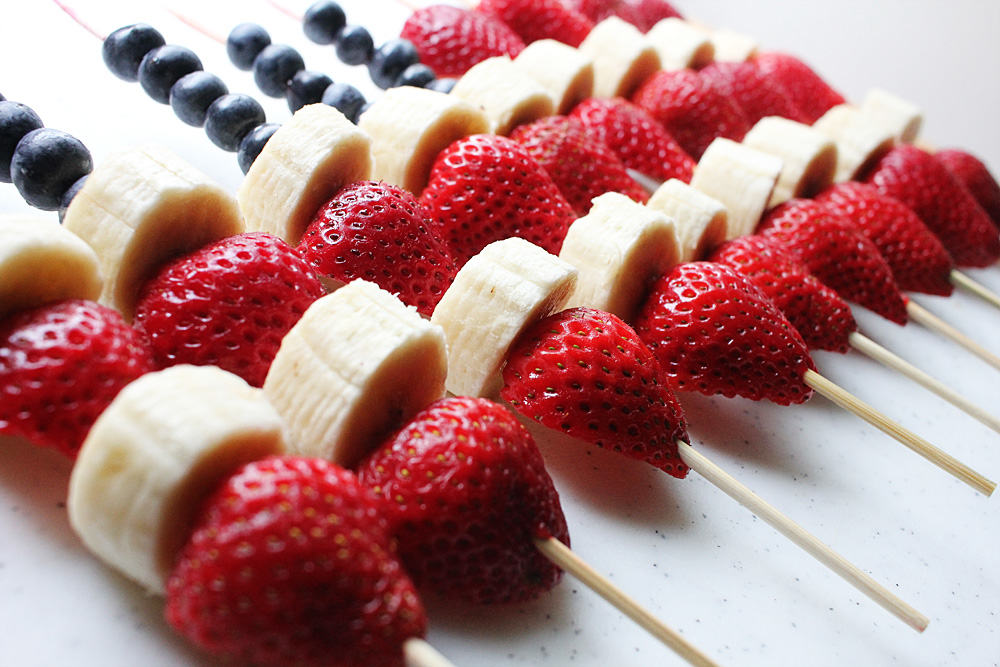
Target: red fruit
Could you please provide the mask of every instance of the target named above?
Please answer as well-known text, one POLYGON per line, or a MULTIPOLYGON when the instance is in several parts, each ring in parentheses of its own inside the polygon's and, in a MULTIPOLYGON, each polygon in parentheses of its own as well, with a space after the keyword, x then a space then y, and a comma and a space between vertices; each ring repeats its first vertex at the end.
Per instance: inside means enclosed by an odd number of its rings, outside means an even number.
POLYGON ((689 470, 679 456, 676 440, 688 440, 682 409, 664 380, 660 367, 652 353, 626 323, 614 315, 590 308, 573 308, 553 315, 539 321, 523 333, 511 348, 503 374, 504 385, 500 395, 520 412, 553 429, 649 463, 678 478, 684 478, 689 470))
POLYGON ((679 12, 670 4, 664 0, 621 0, 615 10, 615 15, 637 27, 643 33, 647 32, 659 21, 668 18, 683 18, 679 12))
POLYGON ((830 210, 851 222, 870 240, 875 244, 890 267, 897 284, 901 290, 922 292, 946 296, 951 294, 953 288, 949 277, 954 265, 942 244, 911 209, 897 200, 882 194, 873 186, 855 182, 836 184, 815 198, 830 210))
POLYGON ((607 192, 619 192, 642 204, 648 201, 649 195, 637 182, 628 175, 626 168, 611 149, 589 133, 586 126, 577 119, 564 116, 552 116, 519 127, 512 133, 511 138, 523 145, 531 156, 546 170, 579 217, 590 211, 591 199, 607 192))
POLYGON ((282 239, 263 233, 249 233, 222 239, 170 263, 143 287, 136 307, 135 328, 149 340, 155 362, 161 368, 177 364, 214 365, 240 376, 253 386, 261 386, 282 339, 310 304, 324 293, 319 280, 306 262, 282 239))
POLYGON ((494 16, 504 22, 528 44, 541 39, 553 39, 575 47, 579 46, 593 27, 593 23, 583 15, 565 5, 558 0, 482 0, 476 10, 494 16))
POLYGON ((732 98, 742 110, 750 125, 754 125, 764 117, 777 116, 803 122, 804 117, 785 91, 771 79, 763 75, 756 64, 752 62, 713 62, 698 71, 698 74, 725 95, 732 98))
POLYGON ((947 149, 934 153, 934 157, 946 167, 973 195, 982 208, 986 211, 995 226, 1000 227, 1000 185, 981 160, 967 152, 955 149, 947 149))
POLYGON ((848 221, 834 213, 822 204, 812 200, 794 199, 770 211, 761 223, 761 233, 773 242, 789 256, 803 265, 820 280, 844 298, 855 302, 899 324, 905 324, 907 319, 905 304, 889 267, 875 245, 848 221))
POLYGON ((316 213, 297 247, 298 251, 319 275, 344 283, 357 279, 373 282, 429 316, 453 280, 457 269, 445 242, 433 232, 428 213, 408 190, 383 182, 360 181, 342 189, 316 213))
POLYGON ((793 104, 801 112, 801 122, 811 124, 833 107, 845 103, 845 98, 830 86, 813 70, 801 60, 789 54, 773 52, 764 52, 756 55, 753 60, 762 75, 785 92, 793 104))
POLYGON ((490 57, 507 55, 513 58, 519 54, 525 45, 519 36, 504 23, 486 14, 449 5, 438 4, 417 9, 409 17, 402 28, 401 37, 410 40, 416 48, 421 62, 431 68, 438 77, 459 77, 475 64, 490 57))
POLYGON ((556 585, 562 572, 538 551, 532 540, 552 536, 568 545, 569 537, 559 498, 533 439, 521 423, 506 409, 485 399, 457 397, 438 401, 422 411, 359 467, 359 480, 381 497, 398 542, 400 555, 417 585, 441 595, 481 604, 508 603, 530 600, 556 585))
POLYGON ((148 347, 140 335, 124 322, 119 313, 96 303, 83 300, 67 300, 11 314, 0 323, 0 434, 25 438, 41 446, 52 447, 74 459, 95 420, 126 384, 154 368, 148 347))
POLYGON ((766 398, 781 405, 805 402, 813 393, 803 380, 804 372, 815 368, 803 339, 781 312, 751 281, 727 266, 709 262, 694 262, 680 265, 657 282, 637 321, 636 330, 643 341, 651 348, 676 389, 702 392, 707 395, 720 394, 730 397, 738 395, 755 400, 766 398))
POLYGON ((166 620, 178 631, 200 647, 235 664, 352 666, 403 665, 402 642, 425 633, 427 619, 413 586, 396 557, 386 519, 380 513, 380 504, 353 474, 323 460, 273 457, 242 466, 204 505, 191 538, 180 553, 167 584, 166 620))
POLYGON ((696 72, 687 70, 659 71, 648 79, 633 96, 633 102, 643 108, 665 128, 693 159, 698 160, 704 151, 715 138, 724 137, 740 142, 751 127, 749 122, 733 98, 718 90, 696 72))
POLYGON ((928 153, 911 145, 898 145, 882 157, 862 180, 875 186, 881 193, 899 200, 912 209, 940 240, 958 265, 979 267, 991 265, 1000 257, 1000 236, 987 215, 972 195, 947 169, 944 165, 928 153))
POLYGON ((595 24, 610 16, 614 15, 619 6, 622 4, 622 0, 563 0, 563 4, 584 16, 595 24))
POLYGON ((729 266, 753 282, 783 313, 799 333, 810 348, 846 353, 850 346, 847 337, 858 328, 849 306, 840 296, 809 273, 808 269, 787 256, 766 238, 759 236, 743 236, 732 240, 719 247, 710 257, 711 261, 729 266))
POLYGON ((461 265, 491 242, 514 236, 526 239, 554 254, 558 253, 569 225, 575 218, 574 212, 548 174, 519 143, 507 138, 491 135, 472 135, 455 142, 439 155, 432 169, 429 182, 420 198, 438 232, 446 242, 456 262, 461 265))
POLYGON ((584 124, 592 137, 608 146, 627 168, 636 170, 655 179, 664 180, 675 178, 690 183, 695 163, 666 130, 643 109, 620 98, 610 99, 592 99, 580 103, 569 115, 584 124))

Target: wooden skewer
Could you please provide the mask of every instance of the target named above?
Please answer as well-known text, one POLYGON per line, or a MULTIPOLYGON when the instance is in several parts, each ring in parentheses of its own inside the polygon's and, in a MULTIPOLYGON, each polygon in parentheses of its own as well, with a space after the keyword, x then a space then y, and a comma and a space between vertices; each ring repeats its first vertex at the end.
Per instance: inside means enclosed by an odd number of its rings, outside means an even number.
POLYGON ((991 365, 1000 371, 1000 357, 993 353, 958 330, 910 299, 906 303, 906 307, 909 317, 918 323, 954 341, 991 365))
POLYGON ((855 414, 894 438, 931 462, 986 496, 992 495, 996 484, 922 438, 890 419, 838 385, 812 370, 807 370, 804 376, 805 383, 819 393, 838 405, 855 414))
POLYGON ((180 21, 203 35, 222 45, 226 45, 227 39, 216 33, 210 30, 193 19, 171 8, 167 8, 168 12, 180 21))
POLYGON ((454 667, 454 665, 431 645, 424 640, 419 638, 410 638, 404 642, 403 647, 404 656, 407 667, 454 667))
POLYGON ((691 644, 676 631, 665 624, 584 561, 559 540, 551 537, 534 539, 536 547, 555 564, 578 579, 674 651, 692 665, 699 667, 718 667, 716 663, 691 644))
POLYGON ((859 332, 855 331, 848 336, 849 343, 853 348, 875 360, 899 372, 954 405, 992 429, 1000 433, 1000 419, 979 406, 973 403, 940 381, 908 362, 859 332))
POLYGON ((304 17, 296 12, 274 0, 267 0, 267 3, 277 10, 289 17, 301 23, 304 17))
POLYGON ((966 274, 955 269, 950 272, 949 277, 951 283, 955 286, 977 296, 1000 309, 1000 296, 966 274))
POLYGON ((696 450, 686 442, 678 441, 680 456, 687 465, 781 533, 881 606, 918 632, 923 632, 929 624, 928 618, 902 600, 820 540, 762 499, 696 450))

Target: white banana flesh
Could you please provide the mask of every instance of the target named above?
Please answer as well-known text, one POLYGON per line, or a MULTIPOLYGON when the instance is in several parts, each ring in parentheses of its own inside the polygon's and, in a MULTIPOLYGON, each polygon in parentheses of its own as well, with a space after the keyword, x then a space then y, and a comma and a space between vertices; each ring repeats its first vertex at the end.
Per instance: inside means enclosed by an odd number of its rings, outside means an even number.
POLYGON ((711 63, 715 57, 715 48, 708 36, 704 31, 679 18, 671 17, 657 22, 646 34, 646 40, 656 49, 663 69, 672 70, 691 68, 696 69, 711 63))
POLYGON ((719 62, 743 62, 749 60, 757 54, 759 49, 759 43, 750 36, 728 29, 719 29, 710 31, 709 38, 714 48, 714 59, 719 62))
POLYGON ((862 113, 869 118, 877 125, 883 128, 892 134, 894 138, 903 143, 913 143, 918 136, 922 125, 923 117, 921 109, 914 104, 889 92, 879 89, 872 89, 867 95, 861 107, 862 113))
POLYGON ((814 123, 812 127, 834 141, 837 147, 837 163, 834 179, 838 183, 852 180, 892 148, 895 142, 892 132, 880 125, 875 123, 859 109, 850 105, 844 104, 833 107, 814 123))
POLYGON ((600 98, 629 97, 650 77, 661 68, 660 58, 656 50, 636 27, 612 15, 594 26, 580 45, 578 50, 593 61, 595 75, 594 96, 600 98))
POLYGON ((496 397, 501 387, 500 372, 510 347, 521 332, 532 323, 561 309, 576 283, 578 271, 568 263, 523 239, 512 237, 488 245, 464 265, 434 311, 431 321, 443 328, 448 344, 448 365, 447 390, 455 395, 496 397))
POLYGON ((545 88, 555 103, 555 113, 562 115, 568 114, 576 105, 594 95, 594 68, 592 60, 577 49, 552 39, 542 39, 529 44, 513 60, 514 65, 545 88))
POLYGON ((519 67, 515 66, 508 56, 498 56, 481 61, 471 68, 460 78, 449 95, 462 100, 483 111, 489 123, 488 133, 507 136, 517 127, 551 115, 555 112, 555 102, 546 88, 532 78, 525 75, 519 67))
POLYGON ((743 144, 780 158, 784 164, 767 206, 773 207, 796 197, 811 197, 829 186, 833 181, 837 163, 837 149, 835 143, 822 133, 807 125, 784 118, 774 116, 761 119, 744 137, 743 144))
POLYGON ((237 197, 248 230, 266 232, 280 237, 293 246, 297 244, 312 218, 322 205, 346 185, 372 177, 372 157, 370 139, 335 108, 322 104, 313 104, 301 108, 269 139, 249 170, 237 193, 237 197))
POLYGON ((121 312, 127 321, 131 321, 140 288, 170 259, 197 249, 213 241, 243 232, 244 226, 234 199, 205 175, 166 149, 148 146, 110 156, 95 168, 66 211, 64 226, 86 242, 96 252, 104 282, 100 302, 121 312))
POLYGON ((263 392, 287 424, 290 450, 295 454, 322 458, 350 468, 415 413, 444 395, 447 360, 443 330, 422 318, 416 311, 373 283, 357 280, 314 302, 284 338, 263 385, 263 392))
POLYGON ((722 244, 726 239, 728 224, 728 211, 724 204, 678 179, 668 179, 652 195, 646 205, 649 208, 661 212, 673 220, 679 243, 679 262, 688 262, 702 259, 717 246, 722 244))
POLYGON ((70 524, 93 553, 151 592, 160 594, 178 551, 189 537, 189 529, 202 502, 217 486, 242 464, 285 451, 282 420, 260 392, 238 377, 216 367, 180 365, 144 375, 125 387, 95 422, 80 451, 70 479, 68 505, 70 524))

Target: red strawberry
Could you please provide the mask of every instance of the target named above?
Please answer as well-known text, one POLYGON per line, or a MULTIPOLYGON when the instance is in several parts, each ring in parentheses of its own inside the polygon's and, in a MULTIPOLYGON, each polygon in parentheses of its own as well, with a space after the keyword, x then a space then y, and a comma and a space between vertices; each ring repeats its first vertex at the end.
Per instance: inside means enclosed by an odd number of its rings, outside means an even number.
POLYGON ((445 242, 432 231, 428 213, 408 191, 384 182, 359 181, 342 189, 316 213, 297 247, 298 251, 319 275, 344 283, 357 279, 367 280, 398 296, 400 300, 429 316, 453 280, 457 269, 445 242))
POLYGON ((426 616, 412 584, 395 555, 386 519, 380 513, 380 504, 351 473, 322 460, 274 457, 245 465, 206 501, 192 536, 182 550, 167 583, 167 620, 175 629, 202 648, 235 664, 368 666, 373 665, 404 665, 402 642, 425 633, 426 616))
POLYGON ((971 194, 947 169, 944 165, 928 153, 911 145, 898 145, 882 157, 862 180, 871 183, 883 194, 898 199, 911 208, 941 241, 956 263, 961 266, 988 266, 1000 258, 1000 236, 987 215, 971 194))
POLYGON ((649 463, 678 478, 686 477, 688 469, 679 456, 676 440, 688 440, 682 409, 669 387, 663 383, 662 371, 654 356, 629 326, 615 315, 588 308, 572 308, 540 320, 522 334, 511 348, 503 374, 504 385, 500 395, 520 412, 553 429, 649 463))
POLYGON ((761 233, 775 243, 792 258, 802 264, 820 280, 846 299, 854 301, 899 324, 905 324, 907 318, 904 300, 898 289, 889 267, 874 244, 849 222, 831 211, 822 204, 812 200, 794 199, 771 210, 761 223, 761 233))
POLYGON ((742 110, 750 125, 754 125, 764 117, 778 116, 802 122, 804 117, 783 88, 778 85, 771 79, 763 75, 754 62, 713 62, 698 71, 698 74, 725 95, 732 98, 742 110))
POLYGON ((704 151, 715 138, 724 137, 740 142, 750 127, 749 122, 733 98, 718 90, 693 70, 659 71, 648 79, 633 96, 633 102, 647 111, 669 132, 692 158, 698 160, 704 151))
POLYGON ((953 290, 949 277, 954 265, 945 248, 914 212, 901 202, 882 194, 873 186, 855 182, 836 184, 815 198, 837 214, 848 220, 876 245, 890 267, 900 289, 948 296, 953 290))
POLYGON ((662 126, 643 109, 620 98, 610 99, 592 99, 580 103, 569 115, 580 120, 595 139, 607 145, 627 168, 636 170, 655 179, 664 180, 675 178, 689 183, 695 163, 662 126))
POLYGON ((743 236, 732 240, 719 247, 710 257, 711 261, 727 265, 752 281, 783 313, 800 334, 810 348, 846 353, 850 347, 848 336, 858 328, 849 306, 840 296, 809 273, 808 269, 787 256, 770 241, 762 236, 743 236))
POLYGON ((955 149, 937 151, 933 156, 941 163, 968 188, 982 208, 986 211, 995 226, 1000 227, 1000 185, 980 159, 967 152, 955 149))
POLYGON ((555 254, 559 251, 569 225, 575 218, 574 212, 548 174, 519 143, 507 138, 491 135, 473 135, 455 142, 439 155, 432 169, 429 182, 420 198, 438 232, 448 245, 456 262, 461 265, 491 242, 514 236, 524 238, 555 254))
POLYGON ((789 54, 773 52, 764 52, 756 55, 753 61, 763 76, 785 91, 793 104, 802 114, 801 121, 811 125, 832 107, 845 103, 844 97, 825 82, 820 76, 801 60, 789 54))
POLYGON ((628 175, 626 168, 611 149, 591 135, 586 126, 577 119, 564 116, 552 116, 518 127, 510 137, 522 145, 549 174, 578 216, 584 215, 590 210, 592 198, 607 192, 619 192, 641 203, 648 201, 649 195, 637 182, 628 175))
POLYGON ((682 18, 680 14, 674 7, 664 0, 564 0, 564 4, 579 12, 595 23, 614 15, 634 25, 642 32, 646 32, 659 21, 666 18, 682 18))
POLYGON ((579 46, 593 27, 593 23, 585 16, 563 4, 558 0, 482 0, 479 4, 477 10, 500 19, 516 32, 526 44, 542 39, 553 39, 575 47, 579 46))
POLYGON ((637 321, 636 330, 643 341, 652 348, 664 371, 677 389, 731 397, 738 395, 755 400, 766 398, 781 405, 805 402, 813 393, 803 380, 804 372, 815 367, 802 338, 777 307, 751 281, 727 266, 709 262, 693 262, 680 265, 657 282, 637 321))
POLYGON ((93 423, 123 387, 144 373, 153 370, 154 366, 147 344, 115 311, 93 302, 82 300, 68 300, 18 312, 7 317, 0 325, 0 433, 25 438, 39 445, 52 447, 71 458, 75 457, 93 423))
POLYGON ((149 340, 156 363, 160 368, 177 364, 214 365, 238 375, 252 385, 261 386, 282 338, 312 302, 323 294, 323 288, 309 265, 281 239, 264 233, 248 233, 220 240, 170 263, 142 288, 136 309, 135 328, 149 340))
POLYGON ((410 40, 415 46, 420 57, 420 62, 431 68, 438 77, 459 77, 475 64, 488 58, 502 55, 517 56, 525 46, 520 37, 503 22, 483 13, 448 5, 439 4, 416 9, 406 21, 401 32, 401 37, 410 40))
POLYGON ((539 452, 529 433, 506 408, 484 399, 457 397, 438 401, 422 411, 360 466, 358 478, 384 500, 386 514, 395 530, 400 555, 418 586, 445 596, 483 604, 518 602, 534 598, 557 584, 562 572, 537 550, 532 539, 553 536, 568 545, 569 536, 559 499, 539 452))

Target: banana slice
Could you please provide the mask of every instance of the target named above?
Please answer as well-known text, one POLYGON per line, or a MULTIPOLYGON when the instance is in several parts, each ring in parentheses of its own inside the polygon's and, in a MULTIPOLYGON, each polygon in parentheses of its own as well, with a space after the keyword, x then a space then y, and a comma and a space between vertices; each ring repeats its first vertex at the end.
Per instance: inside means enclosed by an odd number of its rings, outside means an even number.
POLYGON ((356 280, 313 303, 294 327, 285 336, 264 383, 263 392, 288 424, 290 448, 297 454, 322 458, 350 467, 418 411, 443 395, 447 366, 444 333, 392 295, 372 283, 356 280))
POLYGON ((456 395, 496 397, 501 386, 500 372, 510 346, 525 327, 561 308, 574 288, 578 271, 566 262, 523 239, 512 237, 489 245, 465 264, 435 309, 431 321, 443 327, 448 344, 448 367, 447 390, 456 395))
POLYGON ((859 109, 850 105, 844 104, 832 108, 812 125, 813 129, 820 132, 835 142, 837 147, 837 162, 834 179, 837 183, 854 179, 893 147, 895 140, 892 133, 884 127, 874 122, 859 109))
POLYGON ((70 479, 68 505, 70 524, 93 553, 152 592, 161 593, 176 554, 188 537, 191 524, 203 499, 240 464, 284 452, 283 422, 261 393, 238 377, 216 367, 180 365, 142 376, 124 388, 96 421, 82 447, 70 479))
POLYGON ((767 207, 773 207, 796 197, 811 197, 829 186, 833 181, 837 163, 837 147, 827 136, 807 125, 777 116, 762 118, 744 137, 743 144, 780 158, 784 164, 767 207))
POLYGON ((0 320, 12 312, 66 299, 98 299, 101 293, 102 283, 97 254, 85 242, 54 220, 46 217, 26 215, 0 215, 0 320))
POLYGON ((716 247, 726 240, 728 213, 724 204, 678 179, 668 179, 652 195, 646 206, 664 214, 673 220, 679 243, 679 262, 697 261, 705 257, 716 247))
POLYGON ((248 230, 268 232, 296 245, 318 209, 345 185, 372 177, 372 159, 370 139, 335 108, 321 103, 301 107, 268 141, 248 172, 237 193, 237 198, 248 230))
POLYGON ((207 243, 245 231, 234 199, 206 176, 166 149, 147 147, 111 156, 96 167, 66 211, 63 225, 82 239, 95 250, 105 282, 99 302, 119 310, 128 321, 132 319, 139 289, 166 261, 199 248, 207 243))
POLYGON ((635 202, 627 196, 617 193, 607 193, 594 198, 590 211, 571 225, 563 243, 559 257, 579 269, 578 280, 564 307, 589 306, 613 313, 627 322, 631 322, 648 295, 648 285, 679 263, 679 244, 673 221, 664 214, 635 202))
POLYGON ((427 184, 432 166, 439 153, 453 142, 470 135, 488 132, 489 124, 485 115, 473 106, 453 96, 429 90, 406 86, 388 89, 359 119, 359 127, 370 136, 374 155, 374 178, 398 185, 418 196, 427 184))
POLYGON ((709 32, 709 38, 714 48, 714 57, 717 62, 742 62, 750 59, 758 53, 759 43, 750 36, 727 29, 717 29, 709 32))
POLYGON ((580 52, 594 61, 594 96, 600 98, 629 97, 651 76, 662 67, 657 51, 636 27, 612 15, 594 26, 579 47, 580 52))
POLYGON ((488 121, 490 134, 507 135, 516 127, 553 114, 555 105, 552 97, 543 85, 526 75, 506 56, 498 56, 481 61, 468 70, 455 85, 450 94, 482 110, 488 121))
POLYGON ((727 240, 752 233, 768 203, 782 170, 782 159, 724 138, 717 138, 710 145, 695 168, 691 183, 693 187, 724 204, 728 211, 727 240))
POLYGON ((536 81, 546 89, 554 101, 557 114, 565 115, 581 102, 593 96, 594 84, 594 69, 592 60, 575 48, 552 39, 543 39, 531 43, 514 58, 513 62, 522 72, 536 81))
POLYGON ((922 111, 916 105, 882 89, 873 89, 867 95, 861 107, 861 112, 875 123, 888 131, 899 141, 906 143, 913 143, 919 134, 923 120, 922 111))
POLYGON ((695 69, 705 66, 715 59, 715 47, 704 31, 679 18, 671 17, 657 22, 646 34, 646 40, 655 48, 660 59, 662 68, 668 70, 684 69, 689 68, 695 69))

